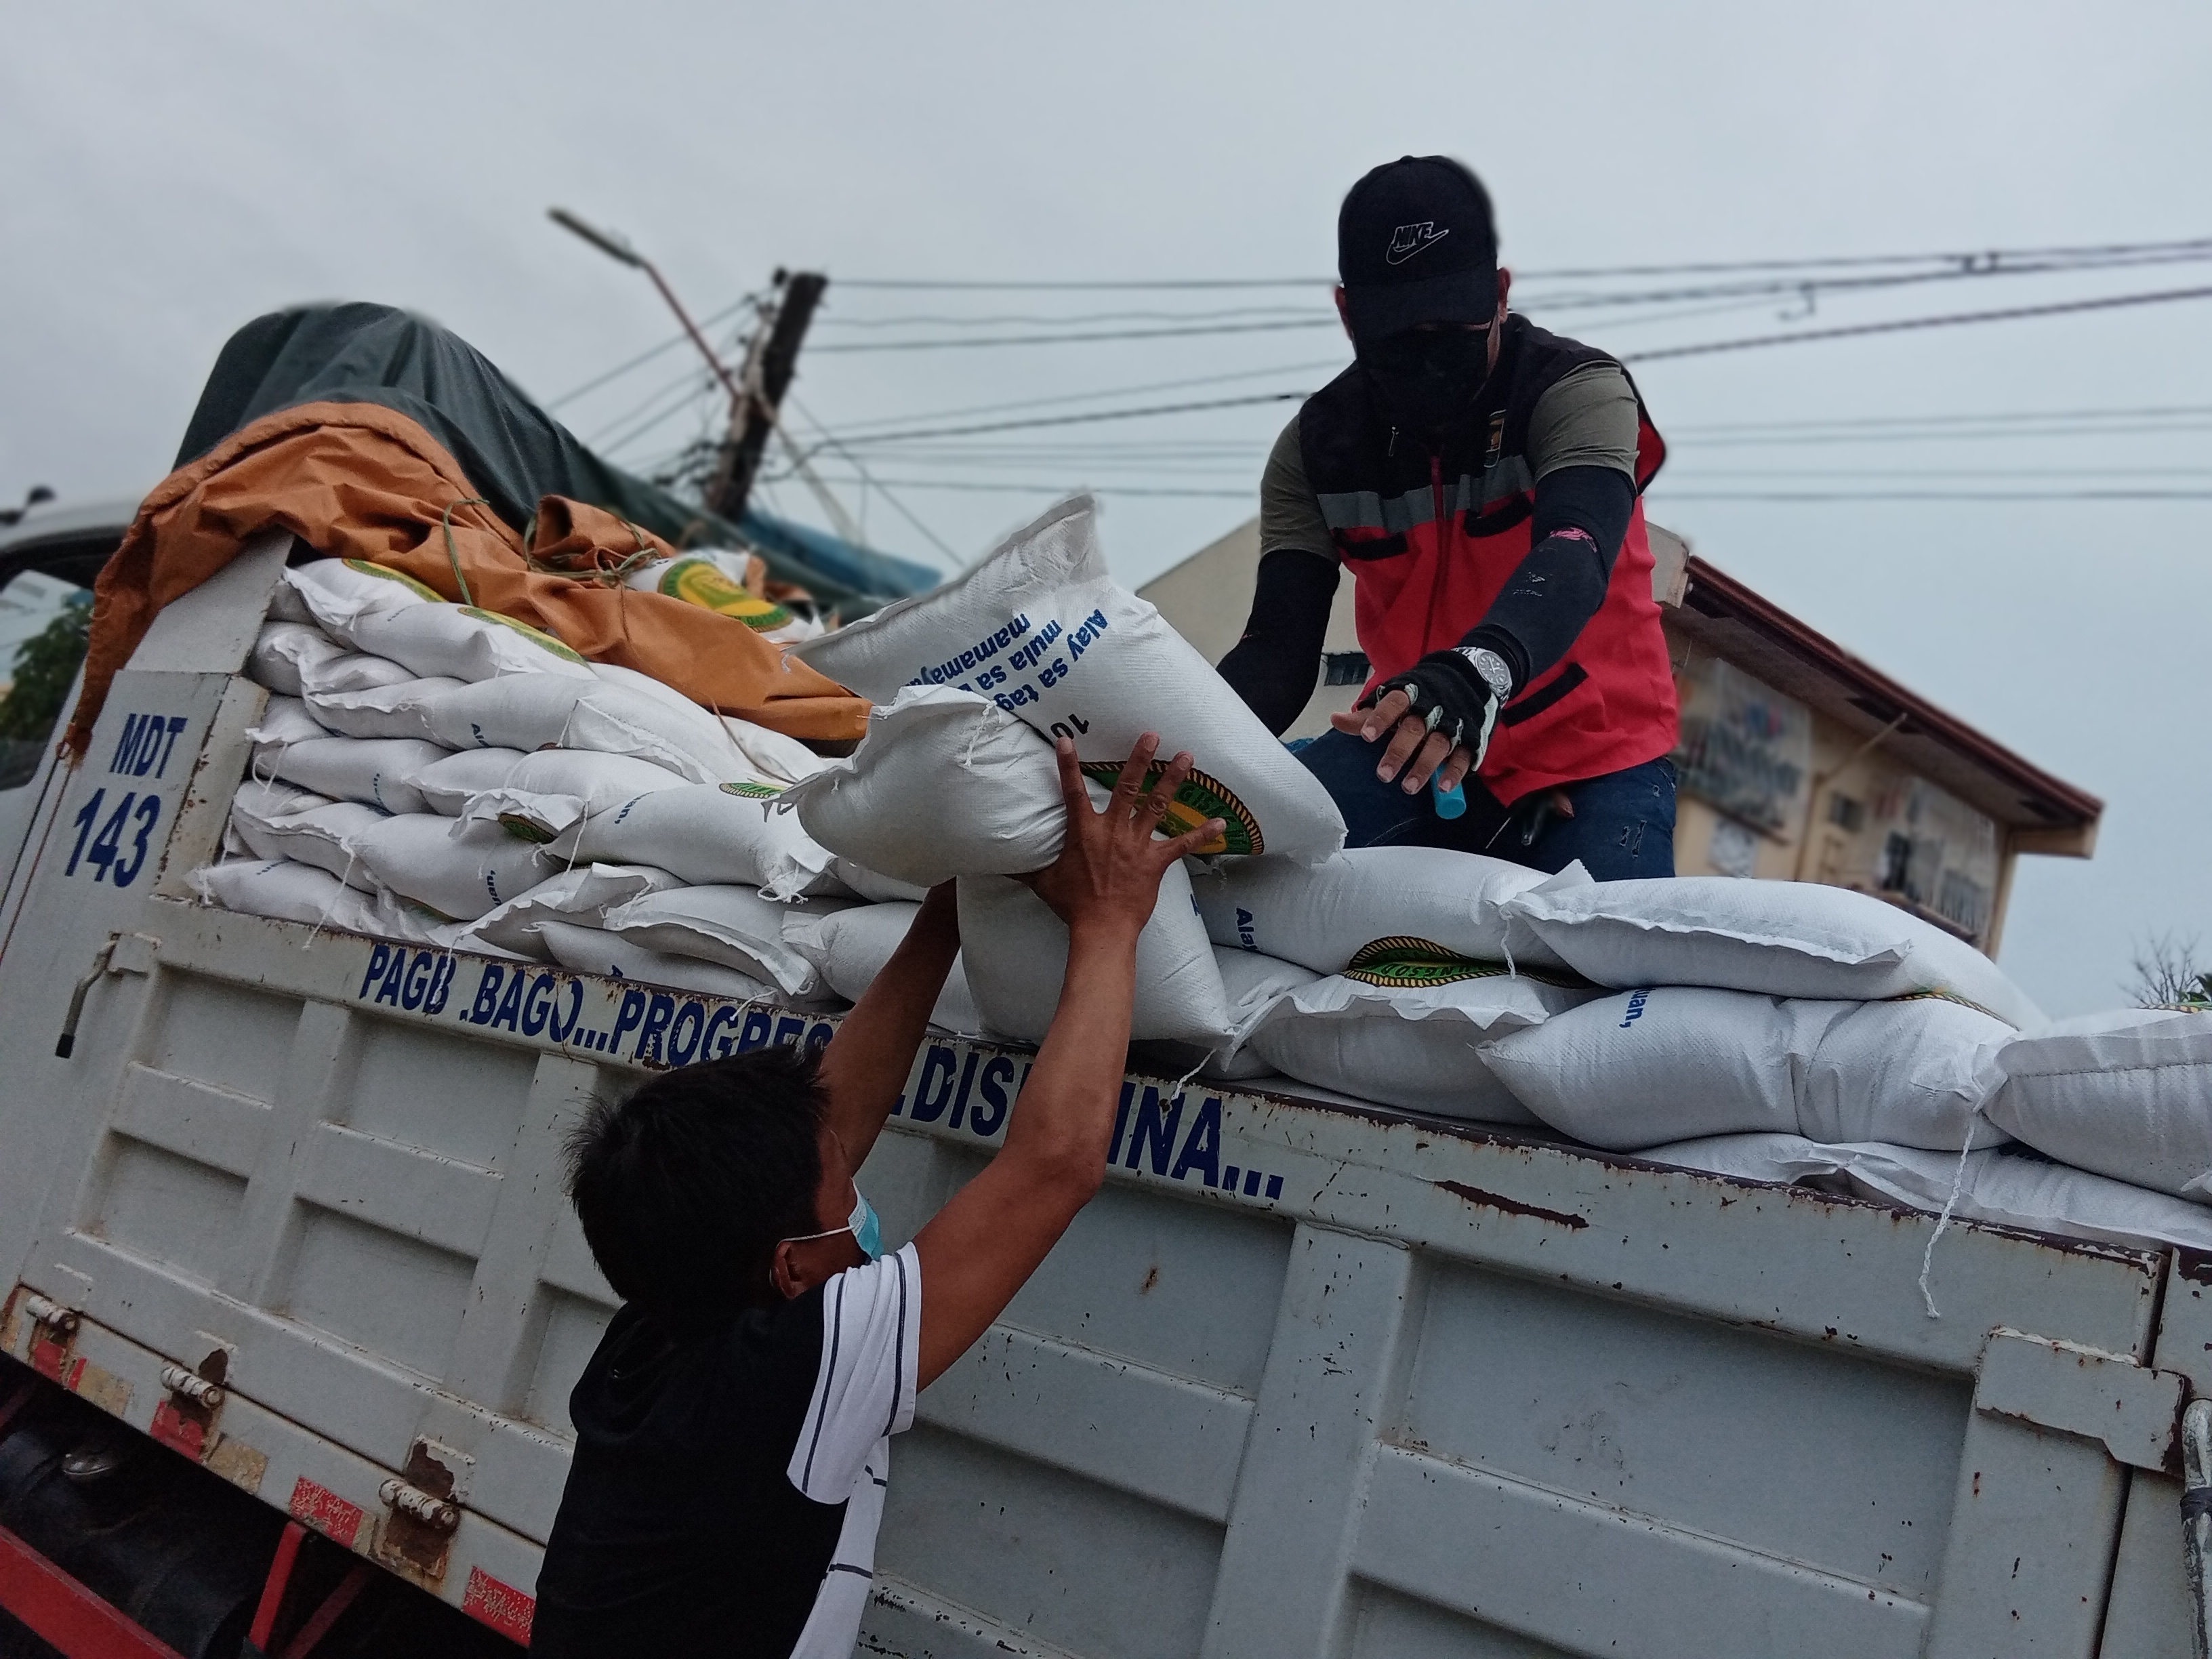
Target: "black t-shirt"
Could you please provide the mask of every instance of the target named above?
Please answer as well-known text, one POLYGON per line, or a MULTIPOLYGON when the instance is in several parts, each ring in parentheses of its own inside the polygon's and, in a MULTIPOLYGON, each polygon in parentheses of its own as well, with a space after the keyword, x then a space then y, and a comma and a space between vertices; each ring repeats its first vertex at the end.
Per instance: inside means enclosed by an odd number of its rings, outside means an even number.
POLYGON ((571 1397, 576 1451, 539 1574, 532 1652, 557 1659, 666 1654, 779 1659, 850 1655, 870 1580, 888 1470, 887 1437, 912 1422, 920 1307, 919 1261, 911 1246, 787 1303, 740 1313, 716 1330, 680 1336, 633 1305, 618 1311, 571 1397))

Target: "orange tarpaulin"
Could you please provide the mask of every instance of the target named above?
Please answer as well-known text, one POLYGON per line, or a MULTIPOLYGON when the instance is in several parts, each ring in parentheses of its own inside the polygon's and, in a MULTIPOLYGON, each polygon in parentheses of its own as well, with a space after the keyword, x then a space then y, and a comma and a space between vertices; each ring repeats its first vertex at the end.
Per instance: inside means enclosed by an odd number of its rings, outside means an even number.
MULTIPOLYGON (((402 571, 454 600, 463 597, 458 570, 474 604, 542 628, 586 657, 646 672, 709 707, 802 738, 846 742, 863 736, 869 703, 780 651, 736 620, 671 598, 531 569, 520 538, 484 505, 459 505, 477 494, 450 453, 415 422, 391 409, 367 402, 319 402, 286 409, 253 422, 162 482, 145 500, 120 547, 98 578, 82 696, 65 741, 71 753, 82 755, 114 674, 125 665, 160 609, 218 572, 255 533, 286 529, 325 555, 368 559, 402 571), (451 551, 441 527, 450 511, 451 551)), ((539 550, 569 568, 616 568, 647 545, 656 557, 673 556, 668 544, 595 507, 549 496, 538 516, 539 550)))

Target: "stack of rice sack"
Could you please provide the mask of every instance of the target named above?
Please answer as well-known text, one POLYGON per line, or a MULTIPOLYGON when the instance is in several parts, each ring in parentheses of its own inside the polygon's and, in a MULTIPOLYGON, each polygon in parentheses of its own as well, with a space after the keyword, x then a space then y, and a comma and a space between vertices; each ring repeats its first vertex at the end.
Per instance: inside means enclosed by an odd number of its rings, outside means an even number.
POLYGON ((493 613, 448 602, 397 572, 360 562, 325 560, 289 569, 252 652, 247 672, 271 692, 231 816, 226 860, 194 875, 203 897, 230 908, 387 937, 539 959, 586 971, 731 995, 804 1002, 834 996, 817 961, 785 940, 787 924, 818 921, 862 897, 919 896, 910 890, 836 860, 774 803, 823 762, 795 739, 708 711, 643 674, 586 660, 549 635, 493 613))
MULTIPOLYGON (((804 660, 878 702, 866 741, 785 797, 815 842, 918 887, 958 878, 967 980, 982 1030, 1034 1042, 1048 1025, 1065 969, 1065 930, 1012 876, 1042 866, 1058 851, 1062 826, 1050 737, 1071 735, 1098 788, 1144 729, 1198 757, 1176 824, 1218 816, 1230 826, 1220 844, 1170 875, 1141 943, 1134 1035, 1176 1066, 1221 1079, 1283 1073, 1312 1093, 1485 1122, 1540 1126, 1587 1144, 1710 1167, 1824 1171, 1838 1183, 1892 1200, 2113 1238, 2193 1240, 2203 1224, 2144 1187, 2212 1198, 2212 1014, 2134 1016, 2052 1028, 1994 963, 1964 943, 1873 896, 1823 886, 1714 878, 1594 884, 1577 866, 1557 877, 1472 854, 1411 847, 1345 850, 1334 809, 1206 664, 1144 605, 1107 578, 1080 500, 1021 532, 962 581, 798 648, 804 660), (2147 1065, 2162 1079, 2141 1133, 2113 1140, 2107 1107, 2078 1076, 2140 1077, 2147 1065), (2118 1180, 2051 1164, 2008 1142, 2011 1137, 2118 1180)), ((895 930, 856 909, 808 925, 810 941, 876 929, 872 949, 843 948, 833 980, 850 997, 887 953, 895 930)))
MULTIPOLYGON (((858 751, 795 787, 785 799, 811 839, 843 858, 921 887, 957 878, 966 981, 984 1029, 1026 1042, 1042 1038, 1065 980, 1066 929, 1016 876, 1042 868, 1059 853, 1065 820, 1052 739, 1068 736, 1096 788, 1108 788, 1140 734, 1158 732, 1163 759, 1187 749, 1199 763, 1169 815, 1171 831, 1218 817, 1227 828, 1212 851, 1294 869, 1327 861, 1343 844, 1343 820, 1319 781, 1279 744, 1202 658, 1146 604, 1111 580, 1094 537, 1091 503, 1077 497, 1015 535, 960 580, 794 649, 794 655, 878 704, 858 751)), ((1224 970, 1182 866, 1170 869, 1139 943, 1133 1033, 1139 1040, 1181 1043, 1197 1054, 1230 1054, 1270 997, 1304 977, 1286 966, 1279 983, 1224 970)))

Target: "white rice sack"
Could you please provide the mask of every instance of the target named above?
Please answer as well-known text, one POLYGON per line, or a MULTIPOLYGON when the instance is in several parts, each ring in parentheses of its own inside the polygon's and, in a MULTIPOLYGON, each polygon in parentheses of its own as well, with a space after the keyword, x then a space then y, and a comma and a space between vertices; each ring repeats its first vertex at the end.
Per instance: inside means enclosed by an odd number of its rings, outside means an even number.
POLYGON ((538 847, 489 825, 458 825, 433 813, 394 816, 362 830, 350 839, 350 848, 368 872, 386 887, 453 921, 473 921, 554 874, 557 867, 538 847))
POLYGON ((1113 580, 1095 538, 1092 500, 1077 495, 1015 534, 972 570, 927 594, 899 601, 848 627, 793 648, 797 658, 878 703, 890 701, 906 685, 944 685, 985 695, 1046 735, 1066 735, 1078 742, 1086 768, 1109 782, 1143 732, 1159 732, 1163 756, 1190 750, 1199 769, 1182 791, 1170 825, 1178 830, 1218 817, 1229 827, 1216 851, 1279 854, 1315 863, 1343 846, 1344 822, 1320 781, 1279 743, 1202 657, 1146 603, 1113 580))
POLYGON ((319 627, 314 614, 299 592, 288 581, 280 580, 274 586, 265 612, 266 619, 271 622, 289 623, 319 627))
POLYGON ((1484 1064, 1478 1048, 1487 1038, 1536 1027, 1571 1010, 1589 994, 1495 969, 1467 976, 1382 983, 1346 975, 1322 978, 1277 1001, 1247 1041, 1247 1051, 1278 1071, 1305 1083, 1382 1103, 1462 1120, 1525 1124, 1537 1121, 1484 1064))
POLYGON ((264 623, 250 653, 245 671, 248 678, 274 691, 296 698, 303 694, 302 671, 308 665, 321 665, 347 653, 346 647, 332 640, 315 625, 275 621, 264 623))
POLYGON ((448 817, 458 817, 473 796, 500 787, 526 757, 522 750, 496 747, 453 750, 432 746, 432 757, 408 779, 425 800, 428 809, 448 817))
POLYGON ((357 649, 367 649, 355 637, 356 625, 404 610, 446 603, 434 590, 395 569, 363 560, 323 558, 286 568, 283 582, 296 593, 315 622, 326 634, 357 649))
POLYGON ((659 712, 653 719, 666 740, 695 756, 717 781, 763 775, 777 781, 796 781, 806 770, 787 773, 781 767, 792 757, 784 744, 805 758, 795 764, 817 767, 823 763, 805 745, 744 720, 720 715, 697 703, 678 689, 641 672, 616 665, 594 662, 592 671, 605 686, 656 705, 659 712), (754 746, 779 757, 777 766, 764 765, 752 760, 739 735, 750 740, 756 732, 763 735, 754 746))
POLYGON ((334 799, 367 803, 391 814, 428 811, 423 794, 408 780, 447 752, 422 739, 348 738, 320 734, 315 737, 273 744, 257 742, 252 766, 257 775, 275 776, 334 799))
POLYGON ((345 651, 331 657, 302 658, 300 675, 303 696, 311 697, 370 690, 415 682, 417 678, 411 671, 386 659, 362 653, 345 651))
POLYGON ((500 822, 513 833, 549 842, 590 815, 620 806, 647 793, 710 786, 687 785, 678 775, 654 764, 629 757, 571 750, 550 750, 524 756, 501 784, 465 803, 460 816, 472 820, 500 822))
MULTIPOLYGON (((228 820, 228 833, 256 858, 289 858, 293 855, 279 827, 319 808, 337 805, 329 796, 272 779, 246 779, 230 797, 230 817, 228 820)), ((314 860, 319 870, 322 860, 314 860)))
POLYGON ((1505 1036, 1483 1051, 1491 1071, 1539 1120, 1583 1143, 1620 1151, 1722 1133, 1797 1132, 1800 1078, 1821 1031, 1845 1010, 1842 1003, 1789 1001, 1740 992, 1668 986, 1603 997, 1532 1030, 1505 1036))
POLYGON ((1193 874, 1194 894, 1213 943, 1293 961, 1322 974, 1340 974, 1366 956, 1392 954, 1410 944, 1485 964, 1504 962, 1555 969, 1565 964, 1524 928, 1510 929, 1503 901, 1548 881, 1572 886, 1589 880, 1578 863, 1556 877, 1501 860, 1443 848, 1389 846, 1346 849, 1310 868, 1278 860, 1225 858, 1193 874))
POLYGON ((331 803, 331 799, 278 781, 249 777, 234 793, 228 820, 228 832, 257 857, 265 861, 285 857, 266 836, 267 826, 276 820, 331 803))
MULTIPOLYGON (((1992 1082, 1990 1068, 1996 1052, 2014 1033, 2002 1020, 1943 998, 1923 997, 1853 1006, 1822 1032, 1803 1076, 1796 1127, 1807 1137, 1829 1143, 1882 1141, 1908 1147, 1957 1150, 1966 1124, 1987 1100, 1992 1082)), ((1977 1145, 1990 1145, 2008 1138, 1985 1119, 1977 1126, 1977 1145)))
POLYGON ((2191 1202, 2039 1158, 1995 1148, 1969 1152, 1961 1181, 1958 1155, 1879 1144, 1828 1144, 1797 1135, 1747 1134, 1704 1139, 1649 1148, 1637 1155, 1650 1161, 1746 1180, 1812 1184, 1932 1213, 1941 1213, 1959 1181, 1954 1215, 1963 1218, 2141 1249, 2175 1246, 2212 1251, 2212 1215, 2191 1202))
POLYGON ((570 971, 647 985, 658 985, 747 1001, 781 1002, 776 989, 761 980, 716 963, 653 951, 601 929, 549 917, 534 924, 538 936, 552 959, 570 971))
POLYGON ((579 828, 556 837, 550 846, 555 855, 661 867, 694 885, 758 885, 768 898, 781 900, 830 891, 831 855, 808 837, 795 815, 773 811, 780 787, 757 783, 686 784, 673 779, 676 787, 653 789, 592 813, 579 828))
POLYGON ((276 694, 269 698, 262 714, 244 735, 255 747, 254 760, 258 765, 285 744, 304 741, 325 739, 331 734, 312 714, 303 699, 294 696, 276 694))
POLYGON ((326 871, 349 885, 369 893, 378 890, 380 883, 354 852, 355 837, 390 820, 390 815, 372 805, 352 800, 336 800, 264 821, 258 846, 270 848, 272 855, 287 857, 326 871))
POLYGON ((1983 1095, 1974 1078, 1995 1021, 1966 1022, 1925 999, 1872 1006, 1832 1000, 1788 1000, 1707 988, 1668 986, 1606 995, 1531 1031, 1506 1036, 1483 1050, 1491 1070, 1545 1123, 1584 1143, 1623 1152, 1685 1139, 1735 1133, 1804 1133, 1809 1124, 1860 1126, 1860 1137, 1957 1150, 1971 1128, 1976 1146, 2001 1141, 2002 1133, 1975 1114, 1983 1095), (1821 1064, 1822 1046, 1832 1033, 1837 1042, 1821 1064))
POLYGON ((713 962, 770 981, 791 997, 805 997, 817 993, 823 982, 817 966, 786 941, 784 931, 787 916, 823 915, 842 907, 843 901, 813 899, 787 906, 764 897, 754 888, 737 885, 687 887, 641 897, 611 911, 605 919, 605 930, 651 950, 713 962))
POLYGON ((1504 907, 1576 971, 1598 983, 1624 989, 1644 986, 1706 986, 1794 998, 1869 1000, 1927 993, 1948 995, 1985 1010, 2021 1030, 2042 1023, 2042 1014, 1987 957, 1943 931, 1869 895, 1816 883, 1692 877, 1614 881, 1558 888, 1548 883, 1506 900, 1504 907))
POLYGON ((194 871, 187 879, 204 902, 238 913, 381 937, 427 937, 427 927, 407 933, 404 913, 388 902, 346 886, 326 871, 287 859, 227 860, 194 871))
POLYGON ((1066 832, 1066 813, 1053 746, 1020 720, 975 694, 939 686, 902 690, 894 702, 872 711, 866 735, 852 757, 833 763, 787 793, 787 803, 814 842, 866 867, 925 889, 958 876, 1016 874, 1040 870, 1057 857, 1066 832))
MULTIPOLYGON (((785 939, 819 969, 823 983, 840 998, 856 1003, 902 942, 920 908, 918 903, 891 902, 859 905, 823 915, 793 917, 785 922, 785 939)), ((984 1029, 957 955, 930 1015, 931 1024, 959 1034, 980 1034, 984 1029)))
MULTIPOLYGON (((349 737, 429 740, 451 749, 460 745, 442 742, 430 727, 429 709, 441 696, 465 689, 465 683, 455 678, 409 679, 355 690, 327 690, 310 684, 304 698, 310 714, 330 732, 349 737)), ((380 662, 380 659, 357 657, 347 660, 365 664, 380 662)))
POLYGON ((446 690, 425 705, 426 735, 452 749, 506 748, 526 751, 559 747, 627 756, 651 762, 695 782, 715 782, 752 775, 717 723, 701 727, 672 713, 670 704, 621 684, 544 673, 518 673, 446 690))
MULTIPOLYGON (((1065 977, 1069 942, 1067 927, 1029 888, 1010 877, 963 877, 958 884, 960 927, 968 981, 983 1023, 989 1030, 1026 1042, 1042 1042, 1056 1010, 1065 977)), ((1132 1039, 1184 1041, 1214 1048, 1236 1036, 1211 945, 1191 903, 1189 878, 1179 862, 1166 870, 1152 918, 1139 935, 1132 1039)))
POLYGON ((1278 1067, 1250 1048, 1248 1036, 1283 999, 1316 982, 1322 976, 1308 968, 1251 951, 1217 946, 1213 950, 1234 1030, 1239 1034, 1225 1048, 1212 1050, 1200 1064, 1200 1075, 1217 1080, 1235 1080, 1267 1074, 1278 1067))
POLYGON ((507 674, 540 672, 586 679, 595 678, 590 664, 580 654, 549 634, 506 616, 472 606, 441 603, 427 604, 362 616, 345 635, 358 649, 397 661, 419 677, 452 677, 472 683, 507 674))
POLYGON ((906 902, 918 903, 927 896, 927 889, 915 884, 899 880, 868 868, 852 860, 832 855, 829 873, 835 881, 858 897, 873 902, 906 902))
POLYGON ((803 781, 832 763, 796 738, 735 716, 720 715, 719 722, 744 758, 763 779, 788 786, 803 781))
POLYGON ((489 911, 471 924, 455 942, 459 948, 474 949, 485 943, 504 951, 547 961, 554 958, 538 933, 538 924, 550 919, 594 927, 602 926, 606 914, 633 899, 680 886, 677 878, 664 870, 592 863, 562 872, 489 911))
POLYGON ((2028 1145, 2067 1164, 2179 1197, 2212 1204, 2212 1012, 2160 1009, 2130 1009, 2068 1019, 2004 1043, 1994 1058, 2000 1081, 1987 1109, 1990 1118, 2028 1145))

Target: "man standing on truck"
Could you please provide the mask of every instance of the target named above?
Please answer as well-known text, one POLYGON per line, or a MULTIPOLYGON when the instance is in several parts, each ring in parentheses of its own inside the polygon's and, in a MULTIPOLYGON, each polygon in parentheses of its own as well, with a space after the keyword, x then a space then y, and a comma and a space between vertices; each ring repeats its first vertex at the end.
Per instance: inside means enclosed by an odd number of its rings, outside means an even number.
POLYGON ((985 1333, 1102 1182, 1130 1029, 1137 942, 1167 866, 1223 831, 1217 820, 1170 840, 1154 836, 1193 759, 1179 754, 1148 793, 1139 787, 1158 744, 1150 733, 1137 744, 1103 813, 1093 811, 1070 743, 1057 744, 1068 830, 1059 860, 1026 880, 1069 927, 1068 963, 1055 1017, 1018 1098, 1002 1150, 902 1249, 883 1255, 875 1214, 854 1181, 903 1087, 960 941, 951 885, 931 892, 902 945, 818 1058, 778 1048, 663 1073, 617 1104, 595 1107, 572 1138, 571 1194, 594 1259, 623 1302, 573 1395, 576 1452, 538 1582, 532 1652, 550 1656, 718 1655, 848 1659, 858 1638, 888 1478, 888 1436, 911 1425, 916 1395, 985 1333))
POLYGON ((1353 365, 1303 404, 1273 449, 1261 481, 1261 557, 1248 630, 1219 668, 1246 702, 1279 734, 1310 698, 1333 597, 1345 566, 1353 572, 1358 636, 1373 672, 1358 706, 1300 753, 1342 809, 1352 847, 1408 842, 1488 853, 1551 871, 1578 858, 1598 879, 1672 875, 1677 701, 1656 605, 1640 498, 1665 450, 1626 370, 1601 350, 1549 333, 1507 309, 1510 273, 1500 267, 1489 195, 1470 170, 1447 157, 1405 157, 1372 170, 1347 194, 1340 214, 1338 309, 1357 353, 1353 365))

